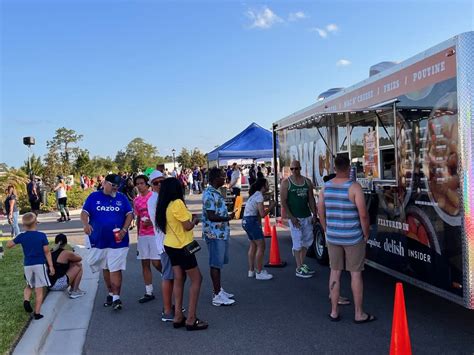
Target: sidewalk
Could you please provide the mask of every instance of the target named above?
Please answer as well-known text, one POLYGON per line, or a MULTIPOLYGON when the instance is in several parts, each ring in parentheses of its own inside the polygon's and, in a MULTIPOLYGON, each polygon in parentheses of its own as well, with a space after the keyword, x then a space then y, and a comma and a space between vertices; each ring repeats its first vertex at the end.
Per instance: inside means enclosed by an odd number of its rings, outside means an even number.
POLYGON ((92 312, 99 279, 99 273, 92 274, 89 266, 84 260, 88 250, 81 246, 75 246, 76 252, 83 257, 83 263, 84 272, 80 287, 87 292, 84 296, 77 299, 69 299, 66 292, 53 291, 49 292, 42 307, 42 314, 44 314, 44 318, 38 321, 32 320, 22 338, 14 350, 13 355, 36 354, 82 354, 83 347, 92 312))

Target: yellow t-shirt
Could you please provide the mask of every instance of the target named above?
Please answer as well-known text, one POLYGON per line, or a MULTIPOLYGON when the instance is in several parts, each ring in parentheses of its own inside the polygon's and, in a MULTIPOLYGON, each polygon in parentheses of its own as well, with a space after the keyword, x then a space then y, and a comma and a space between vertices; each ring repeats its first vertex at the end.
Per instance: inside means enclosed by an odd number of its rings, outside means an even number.
POLYGON ((192 242, 193 238, 192 230, 186 232, 181 222, 190 221, 192 217, 191 213, 188 211, 183 201, 179 199, 170 202, 166 210, 166 218, 167 222, 166 227, 166 233, 164 241, 164 245, 170 247, 179 249, 192 242))

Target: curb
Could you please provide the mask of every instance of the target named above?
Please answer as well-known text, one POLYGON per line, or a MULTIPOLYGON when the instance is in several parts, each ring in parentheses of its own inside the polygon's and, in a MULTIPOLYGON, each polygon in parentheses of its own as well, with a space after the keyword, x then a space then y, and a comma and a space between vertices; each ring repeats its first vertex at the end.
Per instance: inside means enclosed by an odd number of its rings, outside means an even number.
POLYGON ((69 299, 66 292, 50 291, 47 296, 42 306, 42 311, 44 318, 38 321, 32 320, 13 351, 12 354, 16 355, 31 354, 64 354, 64 350, 58 349, 57 345, 63 343, 69 344, 67 354, 82 354, 82 350, 92 312, 94 301, 98 286, 99 273, 92 274, 89 266, 85 261, 85 256, 88 250, 81 246, 75 246, 76 252, 83 257, 83 262, 84 273, 81 281, 81 285, 88 293, 84 296, 77 299, 69 299))

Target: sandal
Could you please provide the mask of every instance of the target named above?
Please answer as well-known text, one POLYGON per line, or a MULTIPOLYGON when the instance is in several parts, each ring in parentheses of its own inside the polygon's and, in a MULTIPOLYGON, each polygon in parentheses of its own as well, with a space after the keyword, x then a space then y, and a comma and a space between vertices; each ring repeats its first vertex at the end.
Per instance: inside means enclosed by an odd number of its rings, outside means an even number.
POLYGON ((334 322, 338 322, 342 319, 341 318, 339 314, 337 317, 332 317, 331 314, 328 314, 328 318, 329 316, 330 321, 334 322))
POLYGON ((186 324, 186 329, 189 331, 200 330, 204 330, 208 328, 208 323, 197 318, 196 319, 192 325, 186 324))
POLYGON ((179 322, 174 322, 173 320, 173 326, 175 329, 180 328, 186 326, 187 328, 186 322, 185 324, 186 320, 186 317, 182 317, 184 318, 179 322))
POLYGON ((347 298, 344 297, 340 297, 338 301, 338 305, 351 305, 351 301, 347 298))
POLYGON ((374 316, 368 313, 367 312, 367 317, 365 319, 361 320, 355 320, 354 318, 354 322, 355 324, 359 324, 368 323, 376 320, 378 319, 374 316))

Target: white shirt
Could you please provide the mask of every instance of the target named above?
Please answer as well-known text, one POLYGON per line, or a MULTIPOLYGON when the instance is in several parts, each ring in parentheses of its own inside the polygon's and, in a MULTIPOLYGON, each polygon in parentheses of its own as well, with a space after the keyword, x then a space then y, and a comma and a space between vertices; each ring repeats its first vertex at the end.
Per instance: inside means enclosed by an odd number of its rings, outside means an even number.
POLYGON ((189 173, 187 178, 188 182, 189 183, 193 184, 193 175, 191 171, 190 173, 189 173))
POLYGON ((235 170, 232 172, 231 179, 231 184, 230 182, 231 188, 241 188, 241 174, 239 170, 235 170))
POLYGON ((263 194, 259 191, 257 191, 248 199, 245 205, 244 213, 244 217, 253 216, 259 216, 258 205, 258 203, 263 203, 264 199, 263 194))
POLYGON ((159 194, 158 193, 153 191, 153 192, 152 196, 148 199, 147 204, 148 213, 152 222, 154 228, 158 252, 160 254, 164 252, 164 245, 163 243, 165 235, 164 234, 158 227, 156 224, 156 209, 158 201, 159 194))
POLYGON ((64 187, 60 187, 57 191, 57 196, 58 200, 59 198, 63 198, 67 197, 66 190, 64 187))

